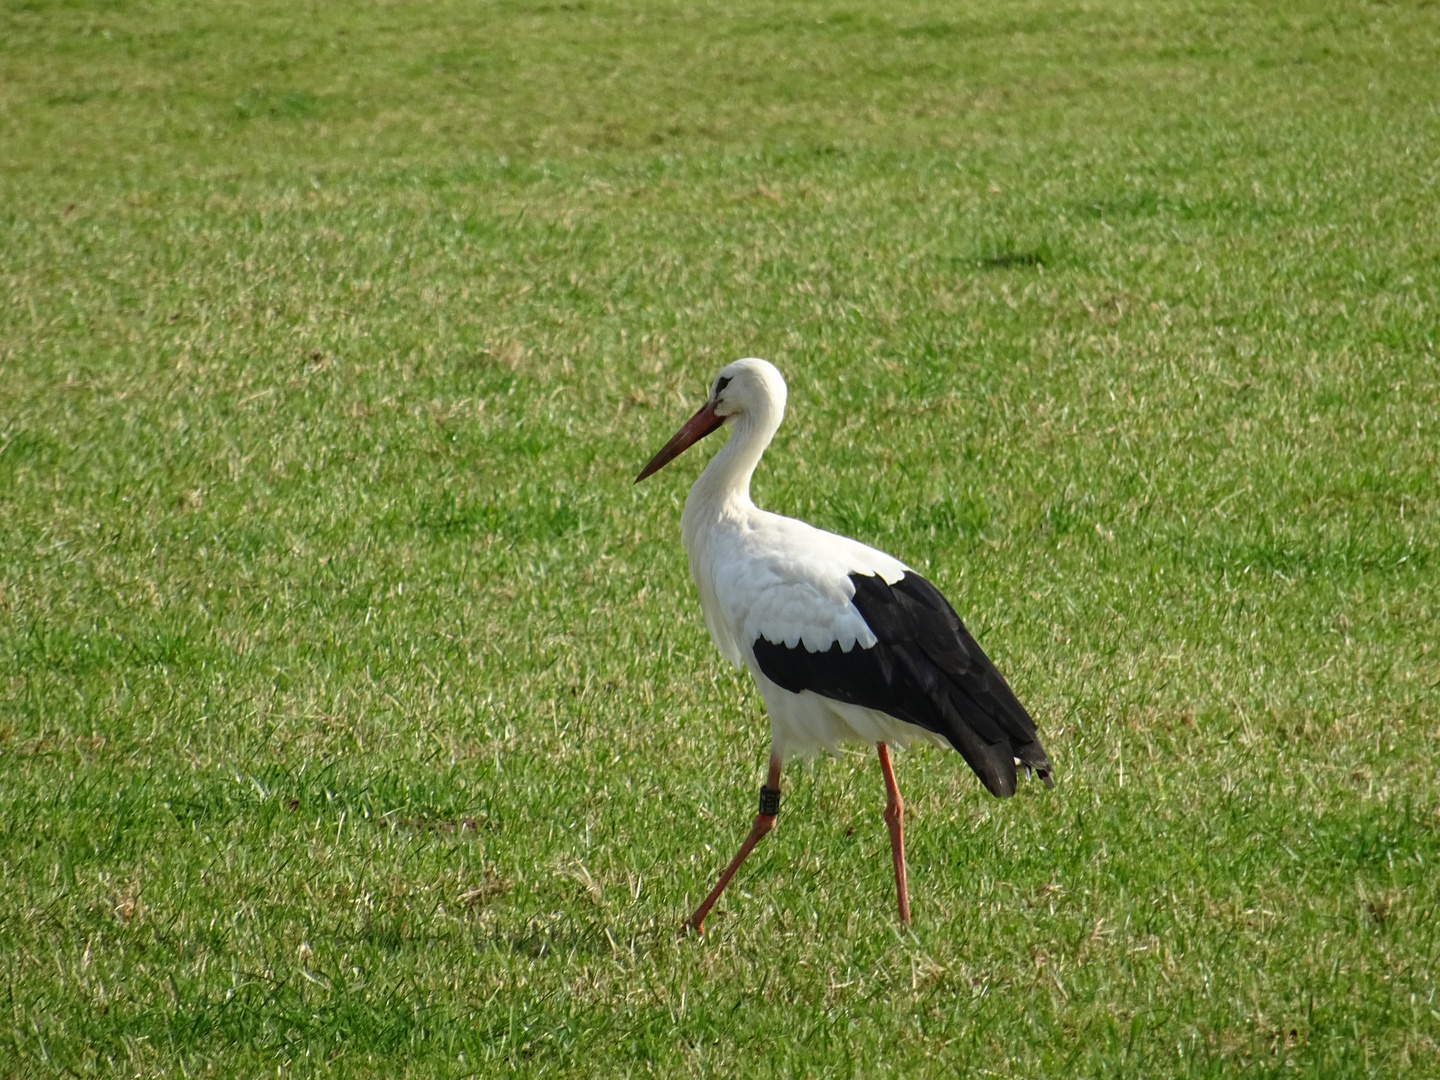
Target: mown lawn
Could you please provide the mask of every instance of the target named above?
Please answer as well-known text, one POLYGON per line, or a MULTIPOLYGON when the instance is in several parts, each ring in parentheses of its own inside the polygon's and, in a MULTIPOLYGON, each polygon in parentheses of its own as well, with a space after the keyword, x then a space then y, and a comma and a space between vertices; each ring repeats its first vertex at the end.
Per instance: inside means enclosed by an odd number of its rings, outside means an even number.
POLYGON ((475 1076, 1440 1076, 1440 554, 1440 8, 1432 4, 1096 0, 686 5, 655 0, 324 4, 3 0, 0 30, 0 1074, 475 1076), (674 933, 749 825, 769 736, 758 695, 708 642, 678 540, 679 506, 709 444, 638 488, 630 482, 730 358, 771 358, 790 379, 790 415, 757 478, 757 501, 890 549, 944 588, 1041 723, 1058 786, 991 801, 955 755, 925 749, 896 759, 909 818, 913 934, 895 922, 879 773, 868 751, 789 767, 783 817, 697 941, 674 933))

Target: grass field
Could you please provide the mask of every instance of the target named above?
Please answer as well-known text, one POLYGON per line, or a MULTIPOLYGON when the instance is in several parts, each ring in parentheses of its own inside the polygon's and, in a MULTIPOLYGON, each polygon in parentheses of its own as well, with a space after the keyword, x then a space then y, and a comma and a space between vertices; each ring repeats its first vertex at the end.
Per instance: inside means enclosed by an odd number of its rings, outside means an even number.
POLYGON ((1440 1076, 1440 415, 1440 8, 1433 4, 1096 0, 685 5, 660 2, 322 4, 3 0, 0 30, 0 1075, 713 1076, 1440 1076), (757 479, 757 502, 892 550, 943 588, 1040 721, 1058 785, 992 801, 954 755, 925 749, 896 759, 909 817, 913 934, 896 925, 879 772, 868 752, 790 766, 780 822, 697 941, 674 933, 749 825, 769 735, 759 696, 708 642, 678 539, 679 506, 709 444, 640 487, 630 482, 730 358, 771 358, 790 379, 790 415, 757 479))

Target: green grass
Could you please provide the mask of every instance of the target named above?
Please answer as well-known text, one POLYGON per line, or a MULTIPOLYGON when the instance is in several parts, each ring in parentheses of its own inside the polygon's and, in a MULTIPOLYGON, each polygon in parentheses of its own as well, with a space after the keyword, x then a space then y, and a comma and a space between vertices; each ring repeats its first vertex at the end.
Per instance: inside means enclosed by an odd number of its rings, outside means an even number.
POLYGON ((483 1076, 1440 1076, 1440 634, 1440 111, 1440 8, 1422 3, 1034 2, 684 5, 648 2, 241 5, 10 0, 0 18, 0 1074, 483 1076), (790 415, 757 479, 757 501, 883 546, 944 588, 1041 723, 1058 786, 993 802, 954 755, 922 750, 896 759, 909 818, 914 934, 895 924, 878 768, 865 752, 789 767, 784 815, 697 942, 674 934, 747 828, 769 735, 758 695, 708 643, 678 541, 679 504, 708 447, 637 488, 630 481, 730 358, 766 356, 791 380, 790 415))

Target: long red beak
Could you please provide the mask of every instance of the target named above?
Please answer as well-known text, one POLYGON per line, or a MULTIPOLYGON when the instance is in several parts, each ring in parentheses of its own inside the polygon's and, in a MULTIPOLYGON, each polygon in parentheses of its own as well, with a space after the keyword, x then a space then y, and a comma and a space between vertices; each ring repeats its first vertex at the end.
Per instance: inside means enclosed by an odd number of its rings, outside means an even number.
POLYGON ((683 424, 675 434, 650 461, 636 478, 635 483, 642 481, 663 467, 701 439, 723 425, 725 419, 716 415, 713 401, 708 401, 705 405, 683 424))

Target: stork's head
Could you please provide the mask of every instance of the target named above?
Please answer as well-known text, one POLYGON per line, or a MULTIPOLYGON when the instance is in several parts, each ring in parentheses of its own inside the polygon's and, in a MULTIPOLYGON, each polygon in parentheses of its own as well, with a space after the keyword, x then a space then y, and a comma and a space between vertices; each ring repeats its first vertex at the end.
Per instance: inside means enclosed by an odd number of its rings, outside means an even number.
POLYGON ((713 383, 709 399, 676 433, 645 467, 636 479, 636 483, 650 476, 704 437, 730 421, 748 418, 760 420, 773 431, 783 416, 787 395, 785 380, 773 365, 763 359, 745 358, 733 362, 721 370, 713 383))

